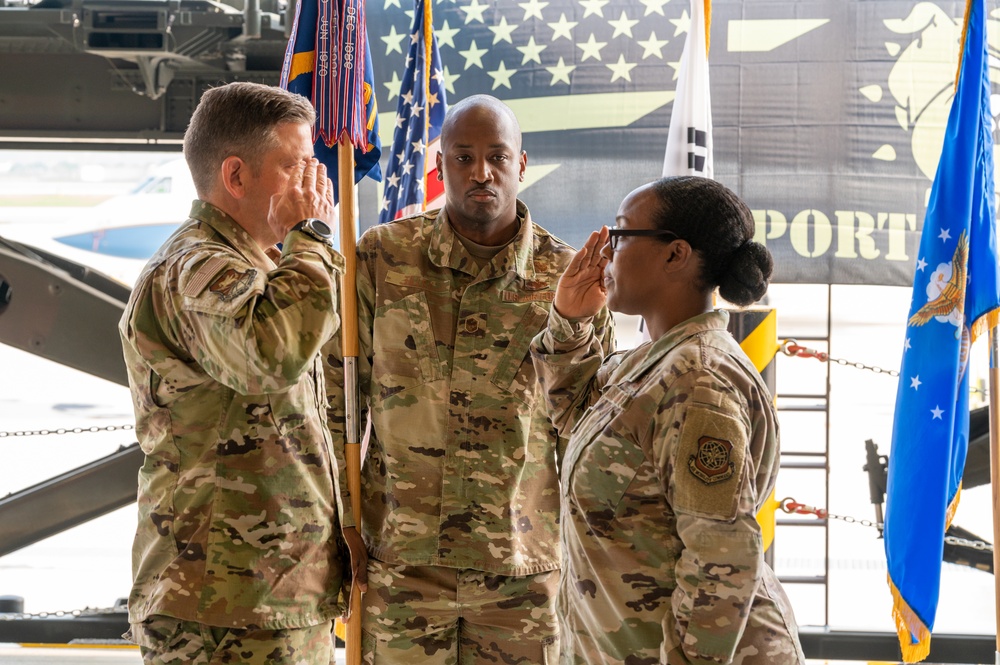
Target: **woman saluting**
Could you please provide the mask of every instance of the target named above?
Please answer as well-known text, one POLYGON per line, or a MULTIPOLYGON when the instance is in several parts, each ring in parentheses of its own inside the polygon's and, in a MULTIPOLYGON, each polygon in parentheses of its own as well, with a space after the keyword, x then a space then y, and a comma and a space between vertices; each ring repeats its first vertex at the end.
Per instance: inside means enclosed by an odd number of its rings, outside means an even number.
POLYGON ((754 367, 726 329, 728 314, 711 306, 715 287, 726 300, 745 307, 765 295, 773 259, 763 245, 753 242, 754 224, 748 207, 732 192, 710 179, 672 176, 636 189, 622 201, 614 228, 593 233, 560 280, 547 328, 533 341, 533 357, 555 427, 569 442, 561 453, 561 504, 562 578, 558 601, 562 664, 730 663, 779 665, 804 662, 793 612, 779 583, 763 558, 762 538, 755 516, 774 485, 779 462, 778 427, 772 398, 754 367), (590 321, 605 303, 612 311, 643 316, 652 340, 633 350, 604 357, 590 321))

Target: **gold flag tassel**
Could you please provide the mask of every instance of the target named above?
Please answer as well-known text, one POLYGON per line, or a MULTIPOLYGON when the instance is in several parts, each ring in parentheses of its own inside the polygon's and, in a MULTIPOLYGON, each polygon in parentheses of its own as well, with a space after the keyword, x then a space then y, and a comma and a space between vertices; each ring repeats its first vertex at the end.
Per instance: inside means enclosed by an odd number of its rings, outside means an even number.
POLYGON ((929 630, 902 597, 890 577, 888 581, 893 599, 893 607, 892 611, 899 639, 903 660, 908 663, 913 663, 922 661, 929 655, 931 635, 929 630), (918 642, 913 642, 913 636, 917 637, 918 642))

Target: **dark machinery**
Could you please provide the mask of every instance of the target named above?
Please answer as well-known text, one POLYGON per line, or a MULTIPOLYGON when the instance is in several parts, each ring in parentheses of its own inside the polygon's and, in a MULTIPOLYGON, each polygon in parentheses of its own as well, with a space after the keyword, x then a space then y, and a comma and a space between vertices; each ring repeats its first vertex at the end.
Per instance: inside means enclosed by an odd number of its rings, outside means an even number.
MULTIPOLYGON (((991 543, 958 525, 952 524, 945 534, 943 561, 975 568, 995 575, 991 543)), ((989 417, 988 406, 971 411, 968 453, 962 481, 963 489, 989 484, 989 417)), ((875 508, 876 520, 880 530, 883 523, 883 507, 887 483, 887 456, 879 455, 877 446, 871 439, 866 442, 867 461, 863 468, 868 474, 871 501, 875 508)))
POLYGON ((1 144, 7 147, 38 146, 38 139, 50 139, 49 148, 78 149, 91 146, 175 150, 201 94, 207 87, 238 79, 276 85, 286 40, 286 3, 275 0, 248 0, 239 7, 210 0, 43 0, 34 5, 18 0, 0 0, 0 78, 3 82, 0 109, 1 144))
MULTIPOLYGON (((128 288, 94 271, 48 253, 0 238, 0 342, 126 386, 127 378, 115 327, 130 293, 128 288)), ((136 477, 143 458, 138 443, 132 443, 105 457, 22 490, 0 498, 0 557, 136 501, 136 477)), ((20 598, 0 597, 0 642, 68 642, 76 640, 118 640, 127 628, 126 608, 120 603, 111 608, 56 615, 25 616, 20 598)))

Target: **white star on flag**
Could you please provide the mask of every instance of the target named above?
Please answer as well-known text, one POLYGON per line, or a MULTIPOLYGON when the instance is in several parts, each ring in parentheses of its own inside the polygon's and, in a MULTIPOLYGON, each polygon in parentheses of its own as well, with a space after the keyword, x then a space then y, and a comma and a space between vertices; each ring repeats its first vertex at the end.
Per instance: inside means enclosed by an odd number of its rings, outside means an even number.
POLYGON ((622 10, 619 19, 609 21, 610 25, 615 28, 612 38, 622 35, 632 38, 632 27, 638 23, 638 20, 629 20, 624 10, 622 10))
POLYGON ((517 24, 508 24, 506 17, 501 17, 500 23, 488 27, 489 30, 494 33, 493 45, 494 45, 501 41, 505 41, 513 45, 511 34, 517 27, 517 24))
POLYGON ((553 41, 562 37, 572 41, 573 37, 571 32, 578 24, 578 22, 571 22, 567 21, 565 13, 561 13, 559 21, 547 24, 553 31, 553 41))
POLYGON ((508 70, 502 60, 497 70, 489 71, 486 73, 495 80, 492 89, 494 90, 501 86, 511 89, 510 80, 513 75, 517 72, 517 68, 508 70))
POLYGON ((564 65, 564 58, 560 57, 557 65, 553 67, 546 67, 545 69, 551 73, 553 78, 550 85, 554 85, 558 82, 563 82, 570 85, 570 73, 575 69, 575 65, 564 65))
POLYGON ((541 20, 545 20, 542 14, 542 9, 548 6, 549 2, 541 2, 538 0, 531 0, 526 3, 517 3, 524 11, 523 21, 527 21, 529 18, 536 17, 541 20))
POLYGON ((580 0, 580 4, 585 10, 583 17, 584 19, 592 14, 604 19, 603 12, 603 7, 608 4, 610 0, 580 0))
POLYGON ((593 33, 592 32, 587 42, 581 44, 577 44, 578 48, 582 49, 583 53, 580 61, 582 62, 592 57, 600 62, 601 59, 600 54, 600 50, 606 46, 607 42, 597 42, 593 33))
POLYGON ((625 79, 627 81, 631 81, 630 71, 638 65, 625 62, 624 55, 620 53, 617 63, 605 65, 607 67, 614 73, 610 81, 613 82, 621 78, 625 79))
POLYGON ((649 39, 644 41, 637 39, 637 43, 644 48, 643 59, 645 59, 653 55, 662 59, 663 58, 662 49, 668 43, 668 40, 658 40, 656 37, 655 31, 651 31, 649 39))

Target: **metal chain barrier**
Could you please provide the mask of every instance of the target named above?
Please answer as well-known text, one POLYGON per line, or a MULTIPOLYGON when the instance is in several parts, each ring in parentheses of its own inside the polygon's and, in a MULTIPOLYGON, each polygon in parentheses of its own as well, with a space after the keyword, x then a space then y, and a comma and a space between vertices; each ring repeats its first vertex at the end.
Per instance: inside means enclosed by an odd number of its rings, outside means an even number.
MULTIPOLYGON (((791 497, 785 497, 779 504, 780 509, 787 514, 796 514, 813 515, 821 519, 835 519, 850 523, 854 523, 869 527, 874 527, 881 530, 883 525, 867 519, 858 519, 851 516, 844 516, 831 513, 824 509, 818 508, 797 502, 791 497)), ((945 535, 944 541, 949 544, 984 551, 993 552, 993 546, 983 541, 972 541, 958 537, 945 535)))
POLYGON ((56 435, 90 433, 134 430, 134 425, 109 425, 107 426, 99 426, 66 428, 33 430, 11 431, 0 431, 0 438, 56 435))
POLYGON ((818 508, 797 502, 792 497, 785 497, 780 503, 780 509, 787 514, 807 514, 814 515, 821 519, 835 519, 850 523, 855 523, 865 526, 873 527, 881 529, 882 525, 870 520, 864 519, 858 519, 851 516, 844 516, 831 513, 824 509, 818 508))
POLYGON ((878 374, 885 374, 892 377, 898 377, 899 375, 897 370, 884 369, 880 367, 868 365, 860 362, 854 362, 843 359, 831 358, 827 353, 799 345, 795 339, 788 338, 782 341, 780 349, 786 356, 795 357, 815 358, 823 362, 828 362, 863 370, 868 370, 878 374))
POLYGON ((967 539, 953 536, 945 536, 945 543, 949 544, 973 549, 982 551, 993 552, 994 549, 992 545, 983 541, 971 541, 967 539))
MULTIPOLYGON (((780 351, 790 357, 816 358, 822 362, 828 362, 863 370, 868 370, 878 374, 883 374, 893 377, 899 377, 898 370, 890 370, 875 366, 867 365, 860 362, 854 362, 843 359, 831 358, 827 353, 799 345, 796 339, 790 338, 782 341, 780 351)), ((982 394, 984 400, 987 395, 987 390, 983 388, 970 386, 969 391, 974 394, 982 394)))
POLYGON ((0 612, 0 622, 9 621, 39 620, 91 616, 111 614, 119 614, 125 612, 125 609, 115 607, 113 608, 86 608, 82 610, 61 610, 48 612, 44 611, 32 613, 25 612, 13 613, 8 613, 0 612))

